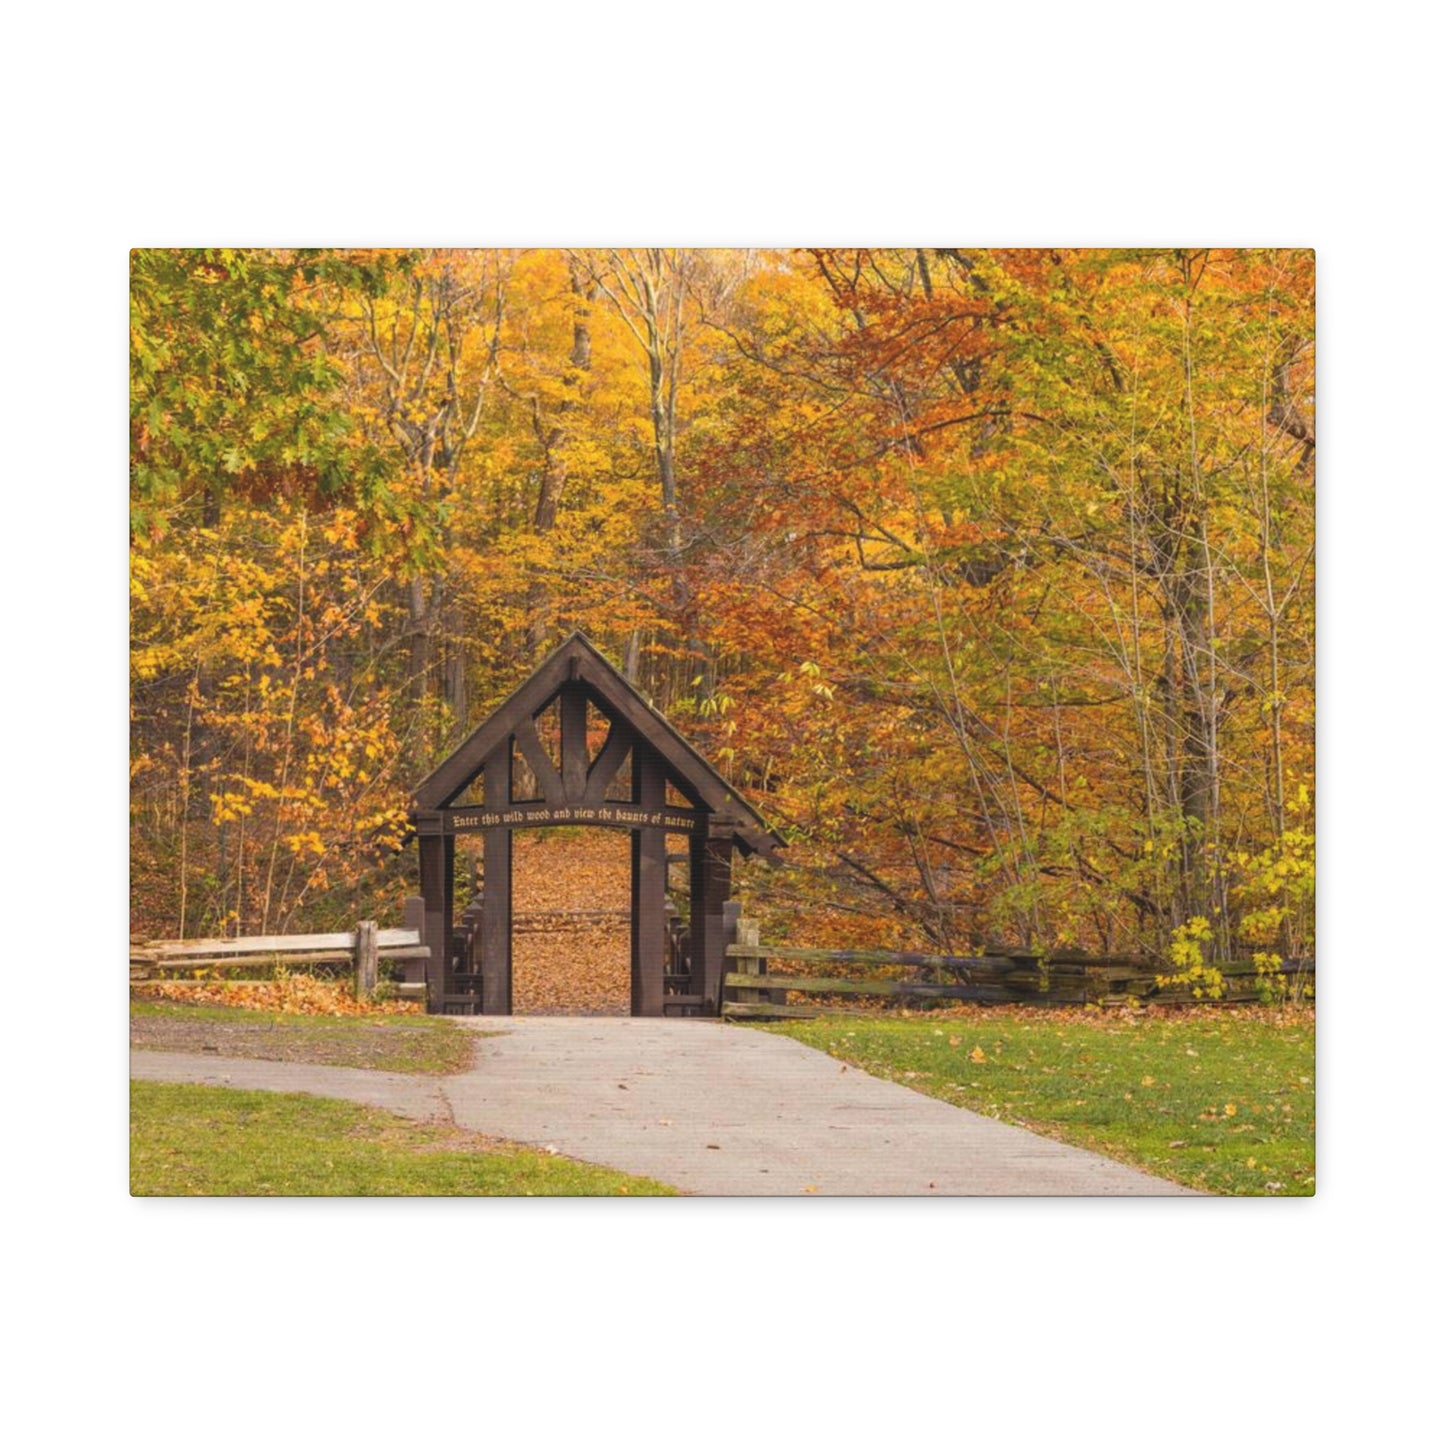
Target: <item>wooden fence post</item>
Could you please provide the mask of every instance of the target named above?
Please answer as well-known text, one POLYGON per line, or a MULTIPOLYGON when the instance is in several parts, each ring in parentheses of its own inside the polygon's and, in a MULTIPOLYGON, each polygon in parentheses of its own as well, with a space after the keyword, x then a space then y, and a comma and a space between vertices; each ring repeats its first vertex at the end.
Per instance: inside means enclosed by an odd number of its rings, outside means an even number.
POLYGON ((359 999, 369 999, 376 989, 379 977, 378 924, 369 920, 358 923, 356 951, 356 992, 359 999))
POLYGON ((722 924, 720 956, 718 963, 716 1005, 719 1017, 722 1013, 727 991, 722 982, 724 975, 735 968, 735 961, 727 957, 727 949, 739 942, 739 931, 741 920, 741 903, 736 900, 729 899, 721 905, 722 924))
MULTIPOLYGON (((760 925, 751 921, 740 920, 737 929, 738 943, 743 946, 757 948, 760 942, 760 925)), ((752 975, 760 975, 762 971, 762 960, 756 956, 737 960, 740 971, 752 975)), ((739 1002, 758 1003, 765 1000, 762 991, 752 989, 739 990, 739 1002)))

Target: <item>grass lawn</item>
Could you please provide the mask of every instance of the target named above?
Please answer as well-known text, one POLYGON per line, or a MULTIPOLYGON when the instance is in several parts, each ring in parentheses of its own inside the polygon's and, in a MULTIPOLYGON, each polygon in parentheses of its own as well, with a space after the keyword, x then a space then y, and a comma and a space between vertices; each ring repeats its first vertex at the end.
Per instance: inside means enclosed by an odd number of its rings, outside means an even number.
POLYGON ((139 1196, 535 1196, 662 1195, 677 1192, 658 1183, 445 1126, 419 1125, 376 1109, 310 1096, 135 1081, 131 1085, 131 1194, 139 1196))
POLYGON ((477 1034, 458 1027, 449 1019, 419 1015, 314 1015, 179 1003, 131 1001, 131 1043, 134 1048, 368 1068, 401 1073, 450 1074, 468 1068, 477 1034))
POLYGON ((957 1014, 879 1020, 857 1015, 764 1025, 870 1072, 955 1104, 1103 1154, 1203 1191, 1229 1195, 1312 1195, 1315 1187, 1314 1019, 1312 1010, 1248 1010, 1199 1009, 1120 1016, 1089 1011, 972 1010, 957 1014))

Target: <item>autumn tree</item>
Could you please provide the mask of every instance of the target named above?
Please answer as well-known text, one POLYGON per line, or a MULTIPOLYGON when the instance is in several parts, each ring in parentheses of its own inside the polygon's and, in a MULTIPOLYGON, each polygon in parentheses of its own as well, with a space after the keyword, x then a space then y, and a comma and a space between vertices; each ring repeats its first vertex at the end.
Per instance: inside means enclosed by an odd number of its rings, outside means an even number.
POLYGON ((584 629, 765 808, 794 844, 755 900, 825 936, 970 948, 992 939, 1166 952, 1177 929, 1207 930, 1214 949, 1278 952, 1309 947, 1313 835, 1313 265, 1307 251, 977 249, 911 248, 736 252, 665 249, 137 253, 132 264, 136 871, 148 914, 195 926, 285 924, 340 908, 346 890, 393 888, 401 878, 384 851, 407 787, 567 629, 584 629))
POLYGON ((393 768, 398 754, 388 694, 378 686, 367 658, 390 538, 414 529, 415 517, 389 488, 385 466, 343 403, 338 370, 323 344, 324 319, 314 305, 327 255, 193 250, 132 253, 132 840, 138 921, 174 933, 286 926, 302 908, 367 874, 400 820, 393 768))
POLYGON ((842 877, 861 878, 856 846, 867 839, 872 892, 920 926, 949 935, 958 917, 975 939, 996 930, 1032 941, 1139 941, 1154 947, 1185 919, 1204 912, 1229 927, 1228 841, 1263 840, 1259 803, 1282 794, 1279 777, 1252 792, 1240 785, 1257 753, 1245 721, 1267 695, 1266 718, 1290 713, 1278 686, 1263 687, 1257 622, 1280 642, 1278 604, 1295 609, 1273 671, 1308 713, 1309 552, 1308 258, 1254 253, 826 252, 813 257, 834 307, 826 318, 802 292, 789 296, 784 320, 761 313, 734 339, 768 397, 738 430, 732 465, 752 469, 753 487, 732 489, 752 520, 771 520, 789 546, 749 558, 753 575, 779 595, 771 630, 806 643, 832 693, 877 720, 855 760, 827 762, 846 781, 834 820, 807 819, 811 836, 827 838, 842 877), (876 744, 900 726, 914 747, 880 758, 876 744), (1291 381, 1282 400, 1277 368, 1287 355, 1291 381))
POLYGON ((337 346, 356 382, 352 406, 378 445, 394 447, 408 492, 432 526, 439 541, 439 569, 412 567, 401 580, 406 616, 408 693, 416 703, 433 691, 442 694, 454 717, 466 717, 466 650, 453 586, 445 567, 457 490, 468 447, 476 434, 495 381, 510 259, 497 251, 434 251, 358 263, 338 301, 337 346))

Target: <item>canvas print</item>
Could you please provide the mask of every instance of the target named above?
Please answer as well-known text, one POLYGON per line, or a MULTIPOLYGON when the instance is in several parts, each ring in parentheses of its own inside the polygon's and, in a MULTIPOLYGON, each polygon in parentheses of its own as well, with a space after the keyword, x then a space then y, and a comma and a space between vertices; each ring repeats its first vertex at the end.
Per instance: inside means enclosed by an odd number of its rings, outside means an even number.
POLYGON ((1294 1196, 1314 1193, 1314 254, 1304 248, 925 248, 139 249, 130 254, 131 1190, 135 1195, 1294 1196))

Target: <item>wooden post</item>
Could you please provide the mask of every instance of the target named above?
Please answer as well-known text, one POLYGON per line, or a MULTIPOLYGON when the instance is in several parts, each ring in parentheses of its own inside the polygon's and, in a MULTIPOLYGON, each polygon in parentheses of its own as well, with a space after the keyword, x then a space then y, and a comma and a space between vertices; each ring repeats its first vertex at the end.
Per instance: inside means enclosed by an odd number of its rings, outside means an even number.
MULTIPOLYGON (((632 1015, 643 1017, 663 1017, 664 977, 666 962, 666 832, 660 827, 636 827, 632 833, 632 1015)), ((664 806, 666 781, 661 761, 651 749, 639 745, 634 752, 634 790, 636 802, 646 809, 660 809, 664 806)))
POLYGON ((448 835, 443 838, 442 859, 443 881, 442 912, 443 969, 444 991, 451 991, 454 986, 452 976, 455 972, 453 957, 455 874, 455 857, 456 841, 454 836, 448 835))
POLYGON ((569 684, 562 688, 560 696, 560 736, 561 770, 566 801, 570 804, 582 804, 585 795, 589 760, 587 750, 586 726, 587 718, 587 695, 584 687, 578 684, 569 684))
POLYGON ((676 945, 677 935, 677 909, 669 892, 665 895, 663 908, 664 916, 665 965, 664 990, 667 990, 667 976, 680 973, 678 950, 676 945))
MULTIPOLYGON (((688 949, 691 975, 688 991, 706 997, 704 961, 706 950, 706 920, 707 836, 705 823, 701 818, 688 839, 689 855, 688 888, 689 892, 689 919, 688 949)), ((700 1011, 705 1014, 709 1012, 705 1002, 700 1011)))
MULTIPOLYGON (((409 896, 404 902, 402 928, 416 931, 422 943, 426 942, 425 902, 420 896, 409 896)), ((403 979, 409 983, 426 983, 426 963, 421 960, 407 960, 404 964, 403 979)))
POLYGON ((480 876, 481 868, 479 863, 472 898, 462 915, 466 947, 463 959, 465 972, 476 975, 482 974, 484 961, 482 922, 485 905, 485 884, 480 876))
MULTIPOLYGON (((758 924, 740 919, 736 927, 737 940, 740 945, 756 947, 760 940, 760 928, 758 924)), ((759 975, 761 971, 761 959, 754 957, 737 960, 739 967, 738 971, 751 975, 759 975)), ((739 1002, 758 1003, 764 1001, 764 994, 758 989, 741 989, 739 1002)))
POLYGON ((694 897, 695 918, 701 914, 701 929, 693 967, 698 980, 698 990, 706 998, 705 1013, 720 1016, 723 997, 722 979, 728 967, 724 949, 737 941, 736 927, 741 906, 730 900, 731 880, 732 839, 729 833, 703 840, 702 898, 694 897))
POLYGON ((632 1012, 634 1016, 659 1017, 663 1016, 664 978, 666 963, 666 860, 666 834, 661 828, 644 827, 633 831, 633 963, 632 1012))
POLYGON ((358 999, 369 1000, 375 992, 379 976, 378 926, 374 919, 358 922, 357 929, 356 960, 356 991, 358 999))
POLYGON ((740 942, 741 916, 741 904, 735 900, 727 899, 722 904, 719 917, 718 953, 721 963, 717 981, 716 1012, 720 1017, 725 993, 721 981, 722 974, 732 969, 732 961, 725 956, 727 948, 740 942))
POLYGON ((482 986, 482 1013, 492 1015, 510 1015, 512 1010, 512 833, 506 826, 486 829, 484 836, 484 852, 486 879, 483 894, 480 939, 482 986))
MULTIPOLYGON (((512 834, 510 829, 502 825, 484 830, 484 880, 481 929, 482 1014, 510 1015, 513 1007, 512 992, 512 834)), ((485 766, 484 795, 487 808, 504 809, 510 801, 510 748, 501 747, 488 759, 485 766)))
POLYGON ((427 1007, 430 1013, 441 1011, 450 941, 450 902, 451 890, 445 837, 438 835, 421 834, 418 839, 421 885, 424 902, 423 942, 431 952, 426 965, 427 1007))

